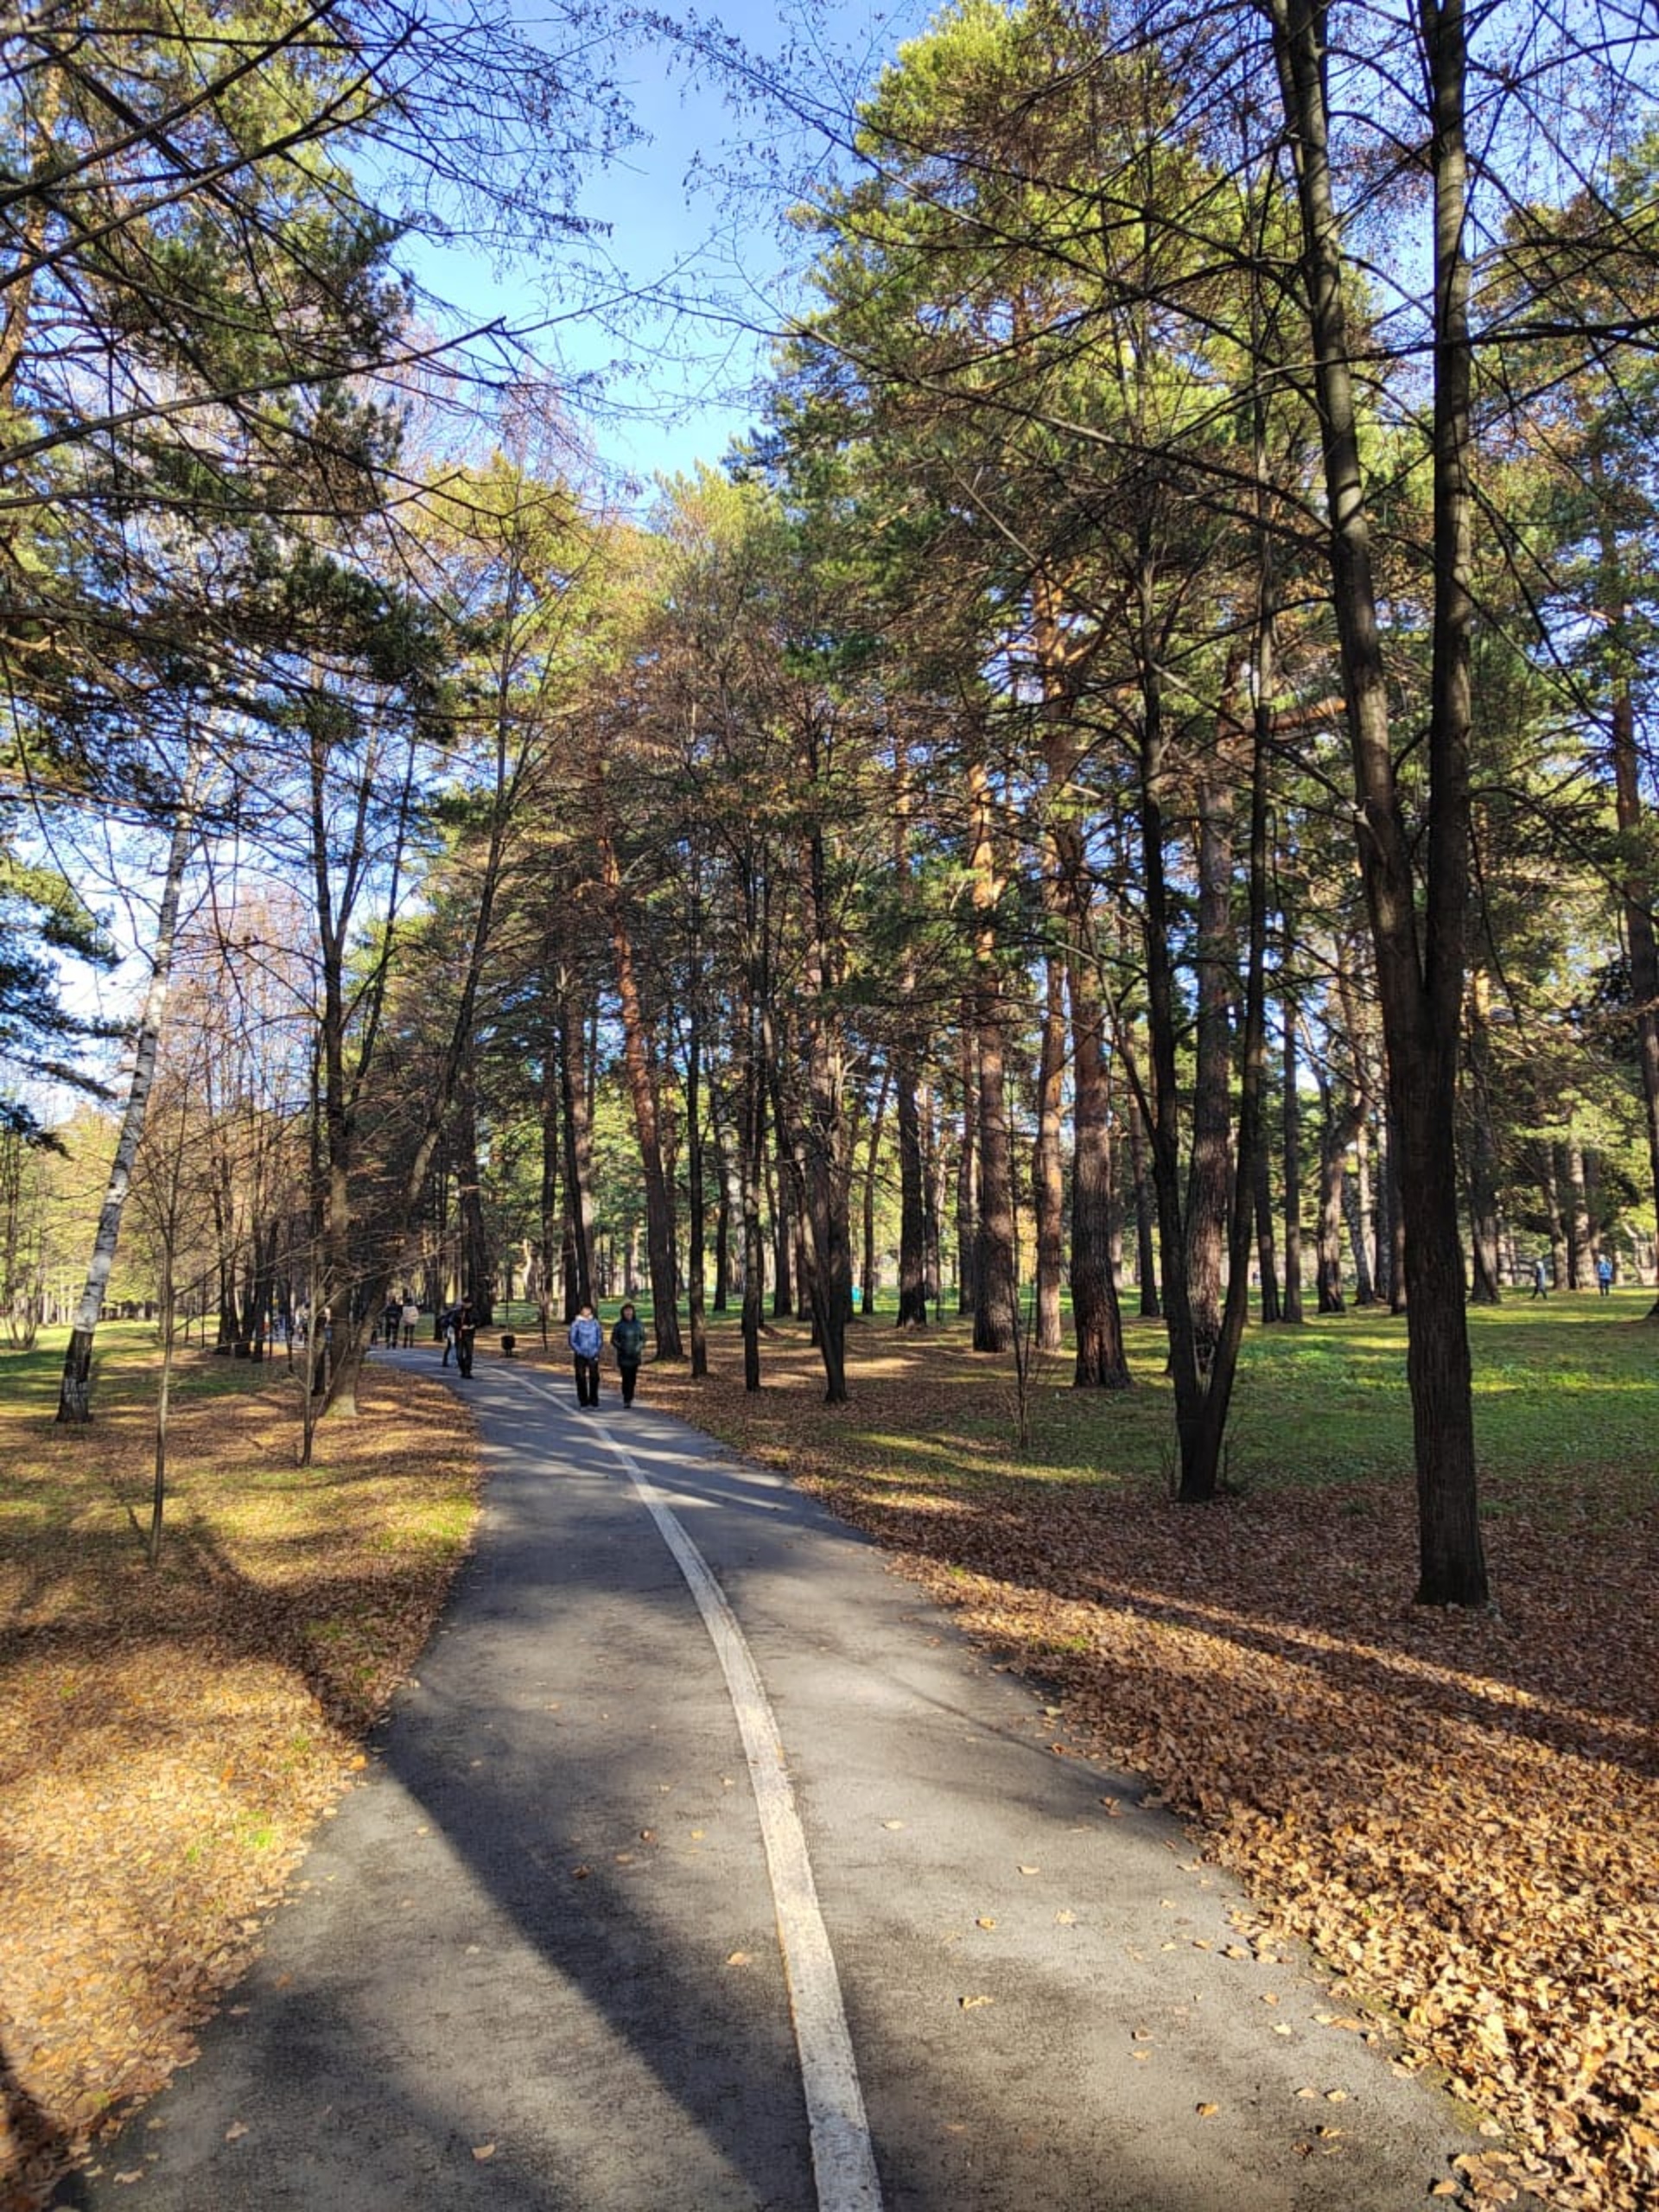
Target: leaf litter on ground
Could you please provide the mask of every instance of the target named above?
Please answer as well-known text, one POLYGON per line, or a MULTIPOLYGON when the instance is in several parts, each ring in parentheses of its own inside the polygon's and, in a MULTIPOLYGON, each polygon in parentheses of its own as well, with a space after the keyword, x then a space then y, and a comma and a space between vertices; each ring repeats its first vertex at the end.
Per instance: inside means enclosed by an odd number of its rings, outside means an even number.
MULTIPOLYGON (((891 1326, 853 1331, 852 1405, 824 1406, 820 1362, 798 1328, 768 1334, 758 1396, 729 1371, 695 1382, 673 1370, 646 1370, 650 1396, 759 1462, 786 1471, 873 1537, 981 1643, 1063 1701, 1069 1731, 1193 1825, 1208 1853, 1241 1877, 1273 1931, 1306 1942, 1356 2002, 1402 2037, 1405 2063, 1435 2072, 1508 2139, 1453 2183, 1471 2201, 1500 2196, 1514 2178, 1564 2212, 1653 2212, 1659 2193, 1659 1634, 1653 1601, 1659 1532, 1650 1476, 1622 1501, 1599 1491, 1584 1503, 1521 1470, 1490 1482, 1489 1546, 1503 1611, 1489 1615, 1414 1606, 1416 1540, 1408 1457, 1391 1478, 1260 1481, 1202 1510, 1176 1505, 1151 1467, 1066 1480, 1016 1466, 1005 1370, 946 1332, 900 1338, 891 1326)), ((1075 1460, 1077 1425, 1090 1423, 1094 1469, 1104 1469, 1126 1419, 1144 1423, 1155 1372, 1127 1418, 1121 1397, 1046 1384, 1043 1396, 1075 1460)))
MULTIPOLYGON (((768 1332, 764 1391, 749 1398, 736 1375, 646 1368, 641 1395, 821 1493, 996 1655, 1062 1703, 1068 1737, 1141 1777, 1248 1885, 1263 1926, 1246 1931, 1260 1959, 1293 1936, 1342 1978, 1354 2026, 1382 2018, 1514 2146, 1470 2155, 1439 2188, 1471 2202, 1508 2201, 1518 2182, 1565 2212, 1648 2212, 1659 2199, 1659 1636, 1650 1600, 1659 1537, 1651 1495, 1610 1499, 1602 1467, 1584 1490, 1518 1473, 1489 1487, 1501 1618, 1414 1609, 1410 1473, 1259 1483, 1199 1512, 1170 1503, 1149 1438, 1168 1424, 1154 1382, 1127 1401, 1041 1384, 1037 1411, 1090 1457, 1087 1481, 1016 1465, 1006 1374, 944 1332, 920 1341, 855 1331, 853 1407, 828 1409, 804 1330, 768 1332), (1113 1474, 1113 1440, 1129 1429, 1140 1459, 1113 1474)), ((192 2052, 192 2032, 242 1973, 312 1827, 363 1764, 359 1745, 426 1638, 469 1536, 477 1461, 455 1400, 417 1376, 372 1370, 359 1421, 324 1425, 317 1468, 293 1469, 294 1410, 276 1373, 229 1423, 216 1396, 175 1415, 176 1487, 161 1571, 143 1567, 135 1534, 149 1488, 147 1408, 134 1398, 85 1433, 55 1431, 39 1410, 0 1408, 13 1479, 0 1558, 0 1758, 7 1780, 0 2069, 6 2089, 0 2212, 34 2212, 65 2168, 192 2052)))
POLYGON ((194 2054, 193 2032, 245 1971, 315 1824, 365 1765, 359 1745, 424 1643, 471 1534, 478 1459, 465 1414, 447 1390, 404 1373, 370 1372, 358 1419, 322 1423, 311 1469, 294 1466, 298 1425, 291 1387, 276 1367, 242 1370, 230 1420, 222 1388, 193 1401, 187 1373, 172 1421, 173 1484, 159 1567, 144 1565, 137 1524, 147 1521, 153 1446, 144 1391, 114 1392, 88 1430, 62 1430, 11 1393, 0 1417, 10 1476, 0 1551, 0 1773, 4 1777, 3 1885, 0 1885, 0 2208, 30 2212, 118 2118, 194 2054))

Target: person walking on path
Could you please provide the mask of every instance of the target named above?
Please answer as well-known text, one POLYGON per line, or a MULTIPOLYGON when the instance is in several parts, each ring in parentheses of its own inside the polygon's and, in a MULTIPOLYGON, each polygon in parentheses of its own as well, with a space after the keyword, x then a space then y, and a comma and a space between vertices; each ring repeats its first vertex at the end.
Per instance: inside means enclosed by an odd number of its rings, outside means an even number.
POLYGON ((1545 1260, 1540 1255, 1535 1259, 1533 1266, 1533 1286, 1531 1296, 1534 1300, 1548 1297, 1548 1285, 1545 1260))
POLYGON ((403 1308, 404 1344, 405 1348, 412 1348, 414 1344, 416 1330, 419 1317, 419 1308, 413 1298, 405 1300, 403 1308))
POLYGON ((583 1304, 569 1330, 569 1341, 574 1361, 578 1406, 585 1407, 599 1405, 599 1361, 603 1343, 602 1330, 590 1304, 583 1304))
POLYGON ((454 1346, 458 1368, 462 1377, 470 1377, 472 1373, 476 1324, 475 1315, 470 1300, 464 1300, 456 1313, 454 1322, 454 1346))
POLYGON ((396 1294, 389 1294, 382 1317, 382 1334, 386 1348, 395 1348, 398 1345, 402 1312, 402 1302, 396 1294))
POLYGON ((610 1342, 616 1358, 624 1407, 632 1406, 645 1344, 645 1331, 632 1301, 625 1302, 611 1333, 610 1342))

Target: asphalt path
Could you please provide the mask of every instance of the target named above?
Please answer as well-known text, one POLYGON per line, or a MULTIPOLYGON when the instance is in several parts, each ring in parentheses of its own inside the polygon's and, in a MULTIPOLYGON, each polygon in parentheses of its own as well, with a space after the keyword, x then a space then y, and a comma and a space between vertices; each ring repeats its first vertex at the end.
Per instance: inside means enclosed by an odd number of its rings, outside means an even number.
POLYGON ((372 1744, 366 1775, 322 1827, 249 1979, 201 2037, 201 2056, 55 2199, 103 2212, 333 2211, 652 2212, 1402 2212, 1479 2141, 1443 2099, 1334 2021, 1330 1988, 1303 1963, 1243 1942, 1232 1920, 1243 1898, 1128 1781, 1068 1751, 1063 1715, 968 1643, 864 1541, 786 1484, 642 1403, 579 1410, 569 1379, 548 1370, 481 1358, 467 1384, 489 1471, 480 1535, 430 1647, 372 1744))

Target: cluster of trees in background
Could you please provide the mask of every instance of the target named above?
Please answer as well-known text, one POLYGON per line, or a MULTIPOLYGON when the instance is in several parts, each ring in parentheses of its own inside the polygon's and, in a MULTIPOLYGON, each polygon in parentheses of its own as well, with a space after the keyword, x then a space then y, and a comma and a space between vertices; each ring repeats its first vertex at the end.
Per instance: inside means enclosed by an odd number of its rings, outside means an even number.
MULTIPOLYGON (((346 13, 41 22, 8 47, 14 162, 0 200, 0 386, 10 524, 3 586, 9 908, 48 944, 95 941, 95 918, 41 858, 68 824, 131 825, 168 854, 132 1083, 64 1383, 65 1417, 86 1416, 90 1347, 130 1183, 165 1309, 210 1282, 223 1343, 257 1347, 279 1313, 330 1313, 329 1402, 346 1406, 386 1293, 524 1292, 569 1308, 639 1252, 659 1357, 705 1363, 708 1308, 741 1300, 746 1381, 760 1384, 766 1300, 811 1311, 831 1400, 846 1395, 846 1324, 890 1248, 901 1325, 925 1325, 949 1283, 988 1354, 1071 1335, 1079 1387, 1124 1389, 1123 1285, 1166 1324, 1183 1497, 1212 1496, 1252 1287, 1264 1323, 1376 1297, 1406 1312, 1426 1602, 1484 1602, 1465 1313, 1542 1250, 1562 1286, 1652 1265, 1659 1119, 1651 713, 1658 137, 1642 26, 1611 3, 1362 10, 1324 0, 1124 10, 960 0, 895 60, 850 123, 846 175, 798 211, 813 302, 779 348, 761 431, 716 473, 667 485, 643 521, 610 512, 583 473, 548 385, 520 377, 470 439, 351 155, 421 143, 453 179, 487 175, 476 134, 537 152, 472 219, 506 232, 555 198, 598 105, 494 26, 346 13)), ((18 932, 0 999, 13 1058, 58 1064, 67 1022, 18 932)), ((3 1154, 13 1311, 28 1278, 27 1190, 51 1172, 21 1103, 3 1154)))

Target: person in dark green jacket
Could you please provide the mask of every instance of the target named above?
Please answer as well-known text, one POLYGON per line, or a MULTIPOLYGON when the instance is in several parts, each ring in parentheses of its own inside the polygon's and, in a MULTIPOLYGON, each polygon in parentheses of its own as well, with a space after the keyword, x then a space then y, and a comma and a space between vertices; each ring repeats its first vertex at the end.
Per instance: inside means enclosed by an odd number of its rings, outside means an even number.
POLYGON ((632 1402, 639 1370, 644 1353, 645 1332, 632 1302, 625 1302, 611 1333, 610 1342, 616 1358, 624 1405, 628 1407, 632 1402))

